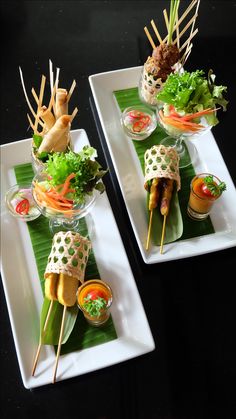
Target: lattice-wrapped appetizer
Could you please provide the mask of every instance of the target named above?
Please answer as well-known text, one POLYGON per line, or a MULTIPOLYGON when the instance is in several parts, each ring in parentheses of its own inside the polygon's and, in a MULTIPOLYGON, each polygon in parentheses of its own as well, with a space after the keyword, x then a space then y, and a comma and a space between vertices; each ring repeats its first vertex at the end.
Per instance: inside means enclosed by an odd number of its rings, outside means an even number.
POLYGON ((194 30, 195 22, 197 17, 200 0, 193 0, 179 18, 178 16, 178 12, 180 0, 171 0, 170 5, 169 17, 165 8, 163 12, 167 31, 167 35, 162 39, 155 23, 153 19, 151 22, 152 27, 159 43, 157 47, 147 27, 143 28, 153 49, 152 55, 148 57, 148 58, 144 65, 140 82, 139 91, 140 96, 143 101, 155 107, 158 103, 156 96, 161 89, 169 74, 173 72, 181 72, 186 61, 190 54, 192 47, 192 40, 198 31, 198 29, 194 30), (181 37, 187 33, 189 37, 181 44, 181 37), (183 21, 186 24, 181 27, 183 21), (187 24, 185 18, 189 19, 187 24))
POLYGON ((150 214, 146 248, 148 251, 152 224, 153 210, 160 205, 160 212, 162 216, 164 216, 161 241, 161 248, 160 252, 162 253, 163 249, 164 236, 165 232, 166 219, 169 213, 172 195, 175 184, 178 192, 181 186, 181 182, 179 172, 179 157, 175 149, 171 147, 166 147, 163 145, 155 145, 148 149, 147 149, 144 156, 145 168, 145 179, 144 187, 149 193, 149 198, 148 207, 150 214))
MULTIPOLYGON (((51 314, 54 301, 57 301, 64 306, 57 352, 53 378, 53 382, 55 382, 58 363, 63 335, 66 311, 67 307, 75 306, 77 295, 78 286, 84 282, 85 271, 89 255, 91 248, 91 244, 90 240, 82 236, 78 233, 70 231, 65 232, 61 231, 54 235, 52 245, 44 275, 45 281, 45 297, 51 301, 43 329, 45 333, 47 326, 51 314)), ((34 375, 42 345, 40 336, 40 340, 33 367, 32 375, 34 375)))

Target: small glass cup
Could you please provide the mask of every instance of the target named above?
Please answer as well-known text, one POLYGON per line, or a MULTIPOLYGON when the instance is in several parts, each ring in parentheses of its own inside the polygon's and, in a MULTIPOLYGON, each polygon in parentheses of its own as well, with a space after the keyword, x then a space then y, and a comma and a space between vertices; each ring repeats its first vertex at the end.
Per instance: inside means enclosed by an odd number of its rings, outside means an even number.
POLYGON ((222 183, 219 178, 211 174, 207 173, 202 173, 195 176, 192 180, 190 186, 190 195, 187 210, 188 215, 194 220, 201 221, 206 219, 210 213, 215 201, 221 196, 222 192, 220 189, 218 194, 214 196, 210 194, 209 195, 203 192, 202 188, 204 184, 204 178, 211 176, 215 185, 222 183))
POLYGON ((157 126, 157 121, 155 113, 149 108, 143 105, 135 105, 137 106, 132 106, 125 109, 122 114, 121 119, 121 124, 126 135, 134 140, 144 140, 150 136, 157 126))
POLYGON ((5 199, 6 206, 11 215, 20 220, 27 222, 32 221, 39 217, 41 214, 35 203, 33 198, 30 184, 23 184, 21 185, 17 184, 13 186, 6 192, 5 199), (24 201, 26 201, 28 207, 28 211, 24 210, 24 201), (20 206, 22 202, 22 210, 20 206))
POLYGON ((109 285, 105 282, 99 279, 92 279, 85 282, 79 287, 77 297, 78 305, 88 323, 94 326, 98 327, 106 323, 110 316, 110 312, 109 310, 111 306, 113 298, 112 291, 109 285), (97 307, 94 308, 94 302, 98 301, 97 307), (101 308, 98 308, 100 304, 101 308))

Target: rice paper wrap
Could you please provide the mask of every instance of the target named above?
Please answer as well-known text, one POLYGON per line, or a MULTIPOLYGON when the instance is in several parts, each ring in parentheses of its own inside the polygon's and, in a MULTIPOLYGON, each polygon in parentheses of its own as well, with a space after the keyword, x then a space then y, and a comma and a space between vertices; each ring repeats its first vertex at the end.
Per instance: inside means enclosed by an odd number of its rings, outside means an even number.
POLYGON ((82 236, 78 233, 71 231, 64 232, 60 231, 54 235, 52 245, 51 251, 48 258, 48 261, 44 275, 45 280, 50 273, 65 274, 69 276, 77 278, 82 284, 84 281, 85 270, 88 259, 88 256, 91 248, 91 244, 90 240, 82 236))
POLYGON ((157 178, 167 178, 175 180, 177 187, 177 191, 179 191, 181 187, 181 182, 179 172, 179 157, 177 151, 172 147, 167 147, 163 145, 155 145, 148 149, 147 149, 144 155, 145 171, 145 186, 148 181, 157 178))

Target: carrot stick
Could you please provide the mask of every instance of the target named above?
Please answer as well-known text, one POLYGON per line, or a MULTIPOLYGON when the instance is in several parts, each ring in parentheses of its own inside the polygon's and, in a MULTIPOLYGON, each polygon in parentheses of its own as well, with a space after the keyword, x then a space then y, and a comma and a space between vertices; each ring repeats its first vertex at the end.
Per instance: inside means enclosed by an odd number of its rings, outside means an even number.
POLYGON ((181 118, 187 121, 188 120, 190 120, 204 115, 216 112, 216 111, 221 108, 218 108, 214 109, 208 108, 207 109, 191 114, 184 116, 181 118))
POLYGON ((76 175, 73 173, 71 173, 66 179, 63 187, 61 191, 60 192, 61 195, 65 195, 66 194, 68 189, 69 189, 71 179, 73 179, 76 175))

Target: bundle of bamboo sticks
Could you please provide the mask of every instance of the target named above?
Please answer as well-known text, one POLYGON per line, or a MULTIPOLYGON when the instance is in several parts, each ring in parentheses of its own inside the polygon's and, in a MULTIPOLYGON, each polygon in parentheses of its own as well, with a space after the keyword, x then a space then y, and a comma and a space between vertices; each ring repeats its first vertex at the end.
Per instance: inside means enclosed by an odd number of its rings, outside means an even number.
MULTIPOLYGON (((173 45, 177 44, 181 57, 180 61, 183 66, 185 64, 191 52, 192 46, 193 46, 192 41, 194 37, 198 32, 198 28, 194 29, 199 8, 200 0, 192 0, 192 1, 183 13, 181 17, 177 17, 173 30, 173 34, 175 34, 175 38, 172 42, 173 45), (181 39, 184 34, 188 36, 186 40, 181 46, 181 39), (185 25, 181 30, 181 25, 185 20, 185 25), (186 18, 189 18, 188 22, 186 24, 186 18), (191 12, 194 14, 191 17, 191 12)), ((163 39, 161 36, 153 19, 152 18, 151 23, 152 28, 159 43, 160 44, 166 43, 168 38, 168 33, 163 39)), ((146 35, 153 49, 155 49, 156 45, 147 27, 145 25, 144 30, 146 35)), ((163 12, 167 32, 169 31, 170 23, 168 15, 166 8, 163 12)))

